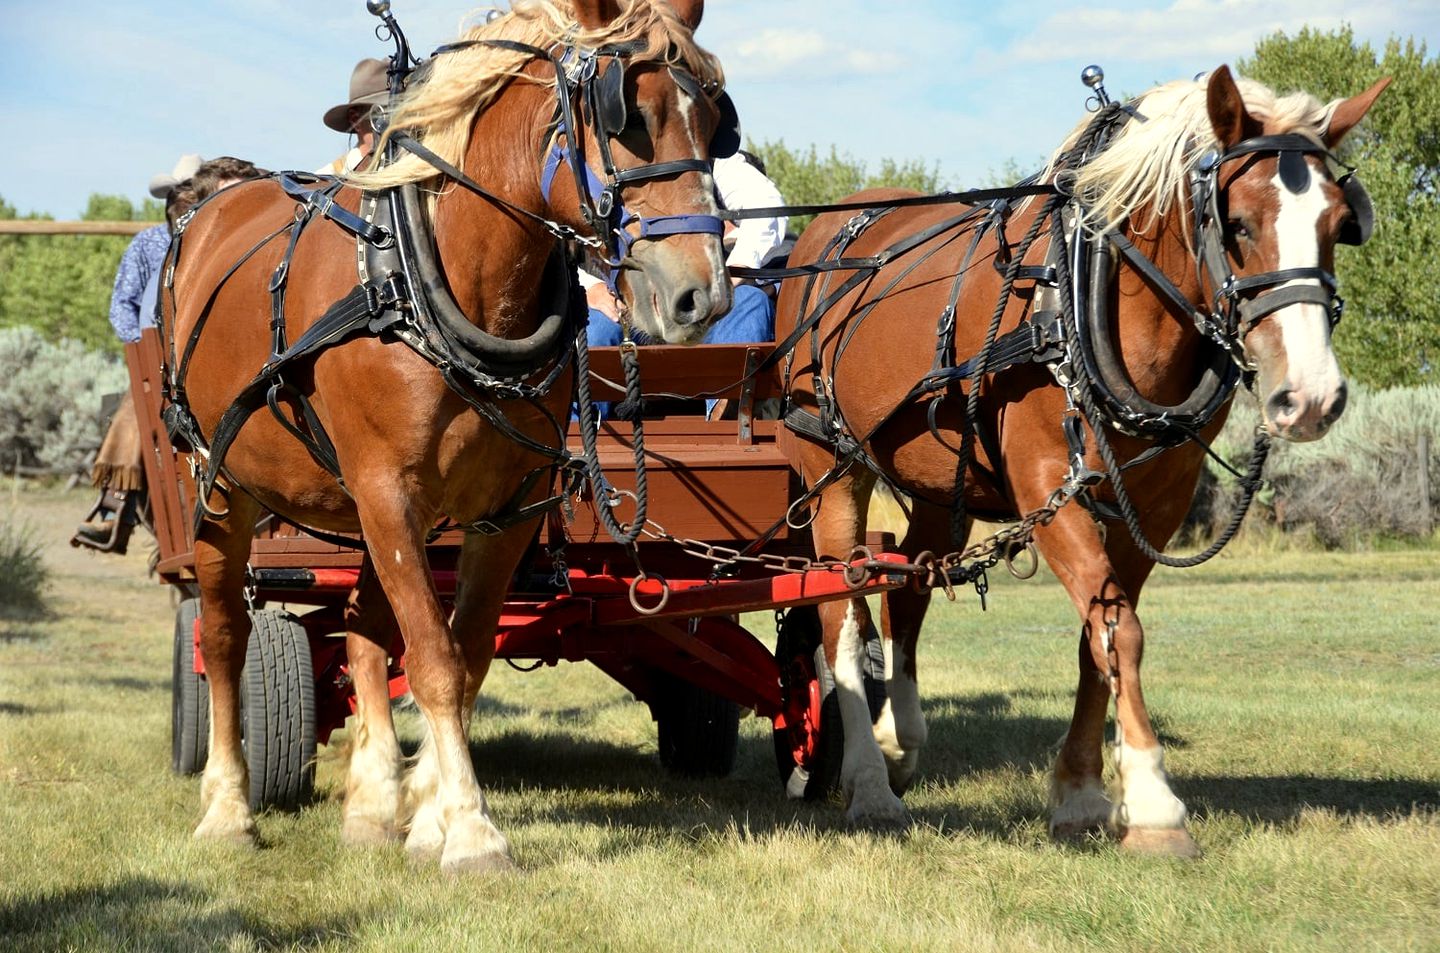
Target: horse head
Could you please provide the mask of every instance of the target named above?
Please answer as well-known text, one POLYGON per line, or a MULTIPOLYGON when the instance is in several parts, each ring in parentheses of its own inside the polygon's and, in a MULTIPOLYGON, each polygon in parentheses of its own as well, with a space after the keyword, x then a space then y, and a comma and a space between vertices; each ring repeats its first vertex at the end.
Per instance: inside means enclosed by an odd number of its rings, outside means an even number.
MULTIPOLYGON (((586 225, 603 244, 609 285, 624 304, 630 320, 649 336, 672 343, 697 343, 711 322, 731 308, 731 285, 725 272, 722 233, 709 166, 711 159, 733 153, 738 144, 733 109, 724 93, 718 64, 693 43, 703 4, 652 2, 653 27, 639 33, 633 26, 617 34, 622 12, 613 0, 577 0, 573 8, 580 31, 575 40, 580 65, 575 68, 578 134, 563 148, 572 150, 585 167, 574 175, 555 175, 545 193, 552 214, 582 230, 586 225)), ((626 15, 631 21, 646 4, 635 3, 626 15)), ((551 156, 569 160, 562 149, 551 156)), ((560 129, 557 140, 570 134, 560 129)))
POLYGON ((1360 95, 1329 104, 1318 127, 1254 117, 1229 70, 1223 66, 1209 76, 1205 100, 1219 150, 1211 159, 1213 174, 1212 207, 1230 277, 1217 292, 1217 302, 1238 312, 1236 326, 1246 358, 1256 372, 1258 394, 1266 427, 1273 435, 1297 442, 1318 439, 1343 412, 1347 385, 1331 347, 1331 330, 1341 311, 1333 277, 1335 244, 1359 244, 1369 237, 1372 215, 1367 194, 1331 152, 1390 82, 1385 78, 1360 95))

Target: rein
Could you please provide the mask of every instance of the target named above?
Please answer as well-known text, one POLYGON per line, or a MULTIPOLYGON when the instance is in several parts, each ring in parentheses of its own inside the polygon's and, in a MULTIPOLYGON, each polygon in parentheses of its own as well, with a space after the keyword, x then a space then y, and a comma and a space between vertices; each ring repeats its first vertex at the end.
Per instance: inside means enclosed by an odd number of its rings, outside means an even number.
MULTIPOLYGON (((946 195, 898 201, 855 217, 826 247, 819 262, 786 269, 749 269, 746 277, 810 276, 802 300, 808 300, 817 274, 854 269, 857 274, 816 304, 764 365, 772 368, 804 334, 811 333, 818 417, 791 406, 784 419, 790 430, 836 448, 836 463, 797 504, 803 504, 859 460, 893 487, 895 483, 864 448, 883 426, 914 401, 930 397, 927 415, 932 436, 947 447, 938 430, 936 411, 952 386, 969 383, 960 448, 949 447, 957 456, 956 486, 949 504, 956 541, 965 521, 964 484, 976 439, 980 378, 1030 361, 1046 364, 1065 391, 1071 408, 1062 422, 1072 461, 1064 482, 1045 510, 1078 497, 1098 520, 1103 506, 1085 491, 1105 478, 1112 482, 1121 518, 1140 549, 1156 563, 1178 567, 1198 566, 1221 550, 1237 530, 1259 485, 1270 438, 1259 433, 1246 473, 1240 476, 1243 494, 1225 530, 1206 551, 1186 558, 1169 557, 1147 542, 1121 473, 1187 440, 1205 446, 1198 433, 1226 403, 1243 376, 1248 387, 1250 371, 1240 342, 1261 319, 1294 303, 1313 303, 1326 308, 1334 325, 1344 310, 1333 275, 1321 268, 1288 268, 1238 279, 1224 254, 1218 173, 1225 163, 1252 154, 1280 154, 1283 180, 1304 182, 1292 168, 1310 153, 1338 162, 1327 149, 1303 135, 1255 137, 1203 158, 1192 174, 1196 261, 1214 288, 1211 309, 1198 308, 1117 229, 1090 240, 1083 229, 1084 211, 1076 198, 1048 185, 1027 193, 1052 195, 1015 251, 980 352, 963 362, 953 363, 954 309, 978 234, 993 223, 1003 244, 1005 190, 998 190, 992 216, 979 223, 938 321, 936 357, 931 369, 863 436, 852 435, 834 400, 834 371, 859 324, 916 264, 906 269, 854 315, 826 372, 821 357, 817 324, 842 298, 896 255, 915 247, 904 239, 870 258, 844 258, 843 249, 888 208, 944 202, 946 195), (1140 395, 1123 370, 1107 328, 1108 286, 1117 256, 1142 275, 1169 308, 1187 317, 1213 348, 1198 387, 1178 406, 1157 405, 1140 395), (1026 277, 1038 278, 1036 303, 1029 319, 1004 336, 996 334, 1025 254, 1045 221, 1051 221, 1050 275, 1032 269, 1026 277), (1155 440, 1154 445, 1126 464, 1119 463, 1104 432, 1109 428, 1155 440), (1083 418, 1090 426, 1106 472, 1086 468, 1083 418), (1040 306, 1046 292, 1057 302, 1050 312, 1040 306)), ((1142 116, 1124 105, 1106 102, 1071 151, 1071 161, 1083 162, 1103 149, 1119 124, 1142 116)), ((1349 168, 1339 180, 1354 214, 1344 241, 1363 242, 1374 222, 1367 195, 1349 168)), ((801 208, 752 210, 753 215, 800 213, 801 208)), ((961 569, 959 561, 946 557, 951 573, 961 569)), ((834 211, 835 207, 803 207, 804 211, 834 211)), ((979 576, 961 571, 960 578, 978 582, 979 576)))
MULTIPOLYGON (((285 379, 291 369, 308 363, 318 352, 360 333, 400 340, 439 370, 445 383, 505 437, 553 462, 531 472, 500 514, 461 525, 467 531, 495 534, 559 506, 574 487, 568 480, 560 493, 533 505, 524 503, 542 472, 579 472, 564 444, 564 427, 541 402, 573 360, 588 371, 583 300, 570 243, 602 251, 615 272, 636 240, 688 233, 722 234, 724 225, 717 216, 692 215, 645 218, 632 215, 617 198, 623 185, 690 172, 709 173, 708 159, 680 159, 619 171, 612 161, 607 138, 621 130, 603 125, 599 116, 607 96, 623 110, 623 56, 639 48, 621 44, 592 51, 568 47, 563 56, 509 40, 485 40, 440 49, 438 54, 478 43, 522 52, 551 63, 556 69, 556 110, 550 126, 552 138, 575 128, 574 100, 586 97, 609 184, 600 183, 584 161, 582 147, 556 146, 542 171, 546 201, 559 162, 567 161, 575 175, 581 214, 596 234, 588 236, 494 194, 402 130, 387 137, 389 156, 402 147, 488 202, 535 222, 557 241, 542 285, 563 294, 564 302, 529 338, 518 341, 493 337, 468 320, 453 302, 438 264, 428 220, 411 185, 363 195, 360 216, 334 203, 342 182, 303 173, 272 176, 298 204, 294 219, 263 238, 225 272, 193 328, 179 361, 171 338, 165 421, 173 443, 190 451, 197 481, 196 534, 205 518, 220 519, 227 513, 208 506, 229 448, 250 416, 263 406, 346 488, 335 449, 305 393, 285 379), (219 291, 248 259, 287 231, 289 243, 270 279, 272 355, 222 415, 208 444, 184 397, 189 362, 219 291), (317 218, 324 218, 356 238, 360 282, 321 316, 292 345, 287 342, 284 302, 291 262, 302 231, 317 218), (544 414, 555 434, 554 446, 536 441, 512 425, 497 401, 523 399, 544 414), (605 94, 598 92, 596 65, 602 55, 611 58, 605 94), (293 423, 282 410, 281 397, 295 403, 300 420, 293 423), (572 53, 580 66, 566 69, 572 53)), ((599 471, 593 422, 588 431, 582 426, 586 458, 601 509, 617 495, 599 471)), ((392 17, 384 16, 397 47, 390 69, 393 97, 414 60, 392 17)), ((173 299, 173 272, 192 212, 179 222, 164 282, 173 299)), ((632 547, 644 518, 643 496, 634 529, 602 519, 613 536, 632 547)), ((638 485, 643 494, 643 434, 637 422, 635 438, 638 485)), ((632 352, 626 365, 627 378, 638 395, 638 369, 632 352)), ((672 66, 675 81, 699 91, 699 82, 672 66)), ((582 406, 588 405, 588 380, 582 390, 582 406)))

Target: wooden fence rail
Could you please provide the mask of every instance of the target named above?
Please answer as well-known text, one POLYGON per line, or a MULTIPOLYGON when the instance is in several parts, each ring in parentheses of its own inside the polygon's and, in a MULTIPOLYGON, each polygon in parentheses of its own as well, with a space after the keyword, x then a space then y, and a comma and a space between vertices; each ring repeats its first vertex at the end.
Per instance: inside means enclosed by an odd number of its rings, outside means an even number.
POLYGON ((37 220, 0 220, 0 234, 35 235, 133 235, 146 228, 161 223, 149 221, 59 221, 37 220))

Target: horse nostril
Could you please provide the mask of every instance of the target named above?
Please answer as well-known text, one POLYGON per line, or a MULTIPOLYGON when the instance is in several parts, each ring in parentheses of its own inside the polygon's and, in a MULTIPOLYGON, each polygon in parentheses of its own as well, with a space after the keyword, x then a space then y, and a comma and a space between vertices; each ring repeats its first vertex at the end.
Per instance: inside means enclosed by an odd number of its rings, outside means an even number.
POLYGON ((1267 413, 1271 420, 1281 424, 1287 424, 1293 421, 1297 410, 1294 398, 1294 392, 1288 389, 1278 389, 1266 400, 1266 407, 1267 413))
POLYGON ((1340 417, 1345 410, 1348 398, 1348 392, 1346 384, 1342 382, 1338 387, 1326 411, 1324 418, 1324 423, 1327 427, 1340 417))
POLYGON ((710 309, 710 300, 707 292, 704 288, 695 287, 683 291, 677 295, 674 302, 673 315, 675 322, 682 326, 691 325, 708 317, 710 309))

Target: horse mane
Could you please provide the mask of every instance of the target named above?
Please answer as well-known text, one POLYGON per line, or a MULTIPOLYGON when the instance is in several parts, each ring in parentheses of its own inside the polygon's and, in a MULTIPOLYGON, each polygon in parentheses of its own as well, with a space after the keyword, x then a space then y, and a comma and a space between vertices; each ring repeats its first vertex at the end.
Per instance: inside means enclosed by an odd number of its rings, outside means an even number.
MULTIPOLYGON (((504 38, 546 49, 565 42, 585 49, 633 42, 643 44, 637 59, 662 61, 685 69, 703 83, 724 84, 719 60, 696 45, 691 30, 664 0, 620 0, 621 14, 603 28, 591 30, 578 26, 570 0, 514 0, 511 11, 487 24, 474 26, 462 34, 460 41, 504 38)), ((512 79, 554 88, 556 78, 527 75, 525 68, 532 58, 526 54, 482 45, 434 56, 427 64, 427 74, 401 97, 391 115, 388 130, 376 145, 375 154, 381 155, 390 130, 407 130, 430 149, 456 166, 461 165, 476 115, 494 102, 512 79)), ((351 173, 343 177, 350 184, 371 190, 436 178, 438 172, 424 160, 406 152, 393 162, 371 171, 351 173)))
MULTIPOLYGON (((1144 232, 1163 218, 1172 206, 1183 207, 1189 196, 1188 174, 1205 152, 1219 147, 1207 110, 1207 74, 1190 81, 1175 81, 1152 88, 1135 101, 1135 109, 1146 121, 1131 119, 1104 151, 1072 173, 1063 169, 1064 156, 1091 122, 1087 119, 1076 126, 1049 161, 1044 177, 1051 182, 1057 174, 1071 177, 1071 187, 1086 209, 1085 226, 1097 234, 1109 230, 1147 206, 1150 214, 1144 222, 1131 222, 1133 229, 1144 232)), ((1253 79, 1235 78, 1247 111, 1271 133, 1299 133, 1320 140, 1339 100, 1326 105, 1304 91, 1281 95, 1253 79)))

